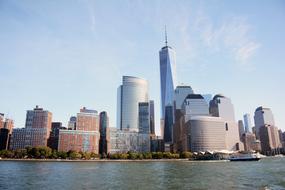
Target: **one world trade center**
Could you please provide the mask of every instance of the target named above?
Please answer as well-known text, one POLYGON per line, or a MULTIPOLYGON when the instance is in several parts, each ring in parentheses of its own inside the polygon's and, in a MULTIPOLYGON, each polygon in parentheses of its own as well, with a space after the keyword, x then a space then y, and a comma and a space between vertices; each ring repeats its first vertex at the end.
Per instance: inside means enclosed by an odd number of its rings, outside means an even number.
POLYGON ((164 132, 165 113, 166 107, 167 106, 173 106, 173 102, 174 90, 176 86, 176 57, 175 52, 167 43, 167 34, 165 29, 165 46, 159 51, 160 67, 160 75, 161 95, 161 118, 162 136, 164 132))

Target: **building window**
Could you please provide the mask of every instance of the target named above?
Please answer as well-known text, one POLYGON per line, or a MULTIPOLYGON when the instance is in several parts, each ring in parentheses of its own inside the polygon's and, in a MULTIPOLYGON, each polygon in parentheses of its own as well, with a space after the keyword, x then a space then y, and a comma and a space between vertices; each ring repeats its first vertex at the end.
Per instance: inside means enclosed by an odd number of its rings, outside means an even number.
POLYGON ((228 123, 226 123, 225 126, 226 131, 228 131, 228 123))

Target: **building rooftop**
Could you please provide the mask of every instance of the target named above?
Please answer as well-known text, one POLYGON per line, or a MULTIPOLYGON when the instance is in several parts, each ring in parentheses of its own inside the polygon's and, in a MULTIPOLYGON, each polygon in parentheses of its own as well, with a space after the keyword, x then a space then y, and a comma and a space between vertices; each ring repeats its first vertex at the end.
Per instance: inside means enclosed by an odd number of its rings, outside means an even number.
POLYGON ((222 98, 227 98, 222 94, 216 94, 213 99, 222 98))
POLYGON ((267 108, 260 106, 258 108, 257 107, 255 111, 269 110, 271 109, 269 108, 267 108))
POLYGON ((198 94, 191 94, 187 95, 188 96, 184 99, 204 99, 202 95, 198 94))

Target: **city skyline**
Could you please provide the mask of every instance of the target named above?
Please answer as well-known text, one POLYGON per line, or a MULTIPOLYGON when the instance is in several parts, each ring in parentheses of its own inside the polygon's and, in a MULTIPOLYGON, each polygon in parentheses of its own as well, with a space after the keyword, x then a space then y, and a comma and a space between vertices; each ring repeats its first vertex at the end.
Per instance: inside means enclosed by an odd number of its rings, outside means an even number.
POLYGON ((0 22, 5 28, 0 31, 3 43, 0 44, 0 78, 3 83, 1 89, 0 102, 1 112, 14 120, 16 127, 21 128, 25 126, 25 111, 36 105, 40 105, 53 113, 54 121, 62 121, 66 127, 70 116, 77 111, 79 107, 85 106, 110 113, 110 127, 116 127, 116 88, 120 85, 122 75, 128 75, 141 77, 148 80, 149 86, 150 99, 154 99, 156 116, 156 133, 160 132, 159 118, 160 114, 159 61, 158 51, 164 45, 164 25, 167 24, 168 36, 168 44, 176 50, 177 64, 178 85, 182 83, 189 85, 195 89, 197 93, 206 94, 215 94, 222 93, 231 99, 235 107, 235 120, 242 119, 244 113, 249 113, 253 116, 256 108, 260 106, 269 107, 273 112, 276 126, 284 130, 284 118, 282 117, 284 101, 284 90, 281 88, 284 70, 282 65, 285 27, 277 22, 284 20, 285 16, 282 10, 283 2, 265 3, 260 5, 261 10, 252 10, 253 2, 248 2, 248 7, 244 8, 237 3, 219 2, 216 7, 223 6, 229 9, 221 13, 217 13, 215 7, 209 7, 217 1, 211 1, 207 6, 204 1, 197 3, 188 3, 184 6, 178 2, 176 6, 167 1, 165 5, 160 2, 141 5, 137 2, 131 3, 126 2, 127 7, 121 7, 130 13, 121 15, 115 11, 121 5, 115 3, 109 8, 107 3, 87 1, 82 3, 74 2, 56 4, 61 8, 67 5, 67 10, 52 9, 53 3, 44 2, 40 3, 8 1, 3 1, 0 22), (110 26, 105 24, 112 19, 118 20, 118 25, 110 26), (255 17, 266 18, 266 14, 271 14, 273 22, 255 17), (134 30, 137 25, 136 19, 140 21, 143 25, 134 30), (109 29, 116 27, 117 35, 109 29), (180 13, 176 16, 168 17, 174 12, 180 13), (111 14, 106 16, 102 10, 106 10, 111 14), (137 19, 128 18, 129 14, 133 15, 137 19), (271 32, 275 34, 268 36, 265 32, 271 32), (216 19, 212 19, 211 15, 217 15, 216 19), (66 22, 66 18, 72 18, 70 22, 66 22), (129 11, 136 8, 139 12, 129 11), (163 11, 167 11, 165 15, 160 15, 163 11), (235 45, 235 40, 242 44, 235 45), (173 5, 172 10, 166 8, 173 5), (264 80, 264 75, 269 77, 264 80), (278 31, 274 30, 278 25, 278 31), (154 22, 150 21, 153 16, 154 22))

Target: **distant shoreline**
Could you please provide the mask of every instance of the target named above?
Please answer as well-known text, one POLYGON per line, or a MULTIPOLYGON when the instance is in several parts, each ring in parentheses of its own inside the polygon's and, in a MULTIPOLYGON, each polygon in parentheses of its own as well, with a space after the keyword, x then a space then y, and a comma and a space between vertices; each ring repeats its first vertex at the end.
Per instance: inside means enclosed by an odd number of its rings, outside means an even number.
POLYGON ((1 160, 0 158, 0 162, 3 161, 13 161, 36 162, 226 162, 229 160, 198 160, 180 159, 141 159, 143 160, 135 159, 134 160, 128 159, 103 159, 85 160, 77 160, 59 159, 12 159, 2 158, 1 160))

